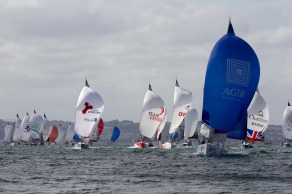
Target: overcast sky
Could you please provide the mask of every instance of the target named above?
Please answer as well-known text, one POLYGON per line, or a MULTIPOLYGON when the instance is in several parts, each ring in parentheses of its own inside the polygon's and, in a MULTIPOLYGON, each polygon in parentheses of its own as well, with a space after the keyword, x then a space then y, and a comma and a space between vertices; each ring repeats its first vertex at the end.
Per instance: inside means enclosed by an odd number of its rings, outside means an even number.
POLYGON ((0 119, 14 119, 17 112, 22 118, 26 112, 32 113, 34 109, 41 114, 46 113, 49 120, 55 120, 75 121, 75 108, 79 94, 84 85, 86 76, 92 89, 96 90, 103 98, 105 103, 105 109, 102 117, 107 121, 115 119, 139 122, 141 114, 143 99, 148 87, 148 82, 152 84, 153 91, 163 98, 169 113, 168 122, 171 118, 174 87, 176 77, 182 88, 190 90, 193 94, 193 105, 197 108, 200 119, 202 110, 203 87, 206 68, 210 52, 215 44, 227 31, 229 16, 231 16, 235 34, 249 43, 257 54, 261 67, 259 90, 270 108, 270 124, 281 124, 283 112, 288 100, 292 101, 292 1, 277 0, 247 1, 231 0, 227 1, 162 0, 40 0, 10 1, 0 0, 0 85, 1 89, 0 102, 0 119))

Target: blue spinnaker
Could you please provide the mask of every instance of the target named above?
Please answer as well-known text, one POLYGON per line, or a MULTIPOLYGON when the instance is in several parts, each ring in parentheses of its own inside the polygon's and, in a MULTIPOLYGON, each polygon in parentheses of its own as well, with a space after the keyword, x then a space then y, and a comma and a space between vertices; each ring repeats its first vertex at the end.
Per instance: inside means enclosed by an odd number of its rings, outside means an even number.
POLYGON ((246 140, 247 130, 247 113, 245 113, 242 117, 240 121, 236 126, 234 130, 228 132, 227 134, 227 138, 229 138, 241 140, 246 140))
POLYGON ((260 67, 258 59, 255 53, 249 44, 235 35, 231 22, 229 22, 228 33, 218 40, 211 53, 206 71, 204 91, 203 106, 202 121, 214 129, 221 131, 230 131, 235 129, 249 105, 253 97, 259 82, 260 72, 260 67))
POLYGON ((73 137, 73 139, 77 142, 81 142, 81 139, 78 134, 75 133, 73 137))
POLYGON ((119 137, 120 136, 120 132, 119 128, 115 126, 113 130, 112 137, 111 136, 111 141, 115 142, 119 137))
POLYGON ((177 139, 179 136, 179 132, 177 131, 173 133, 171 137, 172 140, 177 139))

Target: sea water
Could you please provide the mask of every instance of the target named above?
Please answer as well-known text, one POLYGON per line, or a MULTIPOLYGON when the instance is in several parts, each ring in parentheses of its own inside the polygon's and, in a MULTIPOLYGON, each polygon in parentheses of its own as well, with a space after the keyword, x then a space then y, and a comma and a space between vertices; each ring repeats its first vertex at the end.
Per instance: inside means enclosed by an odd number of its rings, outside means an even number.
POLYGON ((214 157, 203 157, 195 155, 195 148, 179 148, 167 150, 159 149, 130 149, 128 145, 97 145, 88 149, 76 150, 66 146, 0 146, 0 192, 5 193, 292 193, 292 148, 282 148, 277 145, 259 145, 252 149, 240 149, 238 145, 229 148, 228 154, 214 157))

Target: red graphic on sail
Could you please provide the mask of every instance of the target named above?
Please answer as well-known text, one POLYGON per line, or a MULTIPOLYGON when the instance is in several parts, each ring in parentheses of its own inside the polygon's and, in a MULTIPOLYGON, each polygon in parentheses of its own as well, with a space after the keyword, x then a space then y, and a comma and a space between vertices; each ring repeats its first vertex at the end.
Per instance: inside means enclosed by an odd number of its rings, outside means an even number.
POLYGON ((164 107, 161 107, 161 113, 158 115, 162 115, 163 114, 165 110, 164 111, 164 107))
POLYGON ((85 102, 84 106, 85 104, 85 108, 82 110, 82 114, 87 114, 85 113, 89 110, 92 110, 93 109, 93 105, 92 107, 88 102, 85 102))

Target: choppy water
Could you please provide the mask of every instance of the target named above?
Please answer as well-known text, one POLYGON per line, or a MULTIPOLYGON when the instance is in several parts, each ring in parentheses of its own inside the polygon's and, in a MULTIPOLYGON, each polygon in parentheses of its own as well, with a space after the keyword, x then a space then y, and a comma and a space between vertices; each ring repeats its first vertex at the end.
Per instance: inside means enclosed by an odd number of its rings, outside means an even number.
POLYGON ((76 150, 64 146, 36 147, 32 146, 22 147, 0 146, 0 192, 5 193, 291 193, 292 173, 292 148, 282 148, 270 145, 260 146, 251 150, 245 150, 234 148, 229 149, 229 154, 218 157, 199 157, 194 154, 195 148, 166 150, 158 149, 130 149, 122 145, 111 146, 103 145, 96 148, 76 150))

